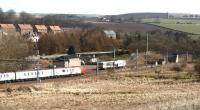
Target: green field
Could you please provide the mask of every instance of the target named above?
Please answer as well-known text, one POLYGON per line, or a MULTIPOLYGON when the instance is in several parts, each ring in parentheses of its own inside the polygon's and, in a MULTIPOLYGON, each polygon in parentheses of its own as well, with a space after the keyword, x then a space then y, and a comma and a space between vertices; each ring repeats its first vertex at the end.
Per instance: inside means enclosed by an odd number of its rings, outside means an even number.
POLYGON ((163 27, 169 28, 174 30, 181 31, 194 34, 200 34, 200 20, 187 20, 171 19, 143 19, 142 22, 145 23, 151 24, 163 27))

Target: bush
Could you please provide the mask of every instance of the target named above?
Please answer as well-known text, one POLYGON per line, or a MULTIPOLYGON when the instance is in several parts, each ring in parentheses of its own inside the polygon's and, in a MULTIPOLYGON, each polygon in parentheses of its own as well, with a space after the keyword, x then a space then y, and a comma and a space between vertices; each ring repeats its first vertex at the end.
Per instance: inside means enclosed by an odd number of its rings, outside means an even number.
POLYGON ((177 71, 178 72, 182 71, 182 68, 179 66, 177 65, 171 68, 172 71, 177 71))
POLYGON ((199 78, 200 76, 200 62, 198 62, 195 66, 195 68, 194 66, 196 73, 197 71, 199 78))
POLYGON ((5 37, 2 37, 0 40, 0 57, 1 61, 0 66, 0 72, 7 72, 21 70, 22 68, 26 69, 29 66, 28 63, 24 62, 19 62, 14 60, 22 60, 26 58, 26 57, 30 55, 31 51, 33 50, 30 45, 32 44, 29 41, 22 39, 22 36, 13 35, 9 35, 5 37))

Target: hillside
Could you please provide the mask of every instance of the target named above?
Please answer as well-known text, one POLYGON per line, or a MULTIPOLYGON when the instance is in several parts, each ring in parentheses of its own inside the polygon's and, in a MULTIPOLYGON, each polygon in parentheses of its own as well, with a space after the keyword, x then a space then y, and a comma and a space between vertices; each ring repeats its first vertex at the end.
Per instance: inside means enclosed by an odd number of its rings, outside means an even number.
POLYGON ((108 19, 109 19, 113 22, 129 21, 137 21, 138 19, 151 18, 168 18, 168 13, 126 13, 128 14, 115 15, 111 15, 103 16, 108 19))
POLYGON ((195 34, 199 35, 200 33, 200 20, 191 20, 175 19, 143 19, 142 22, 145 23, 154 25, 162 27, 171 29, 184 32, 188 33, 195 34))
POLYGON ((160 30, 161 32, 165 32, 171 30, 169 29, 168 29, 157 26, 150 25, 141 23, 95 23, 93 24, 104 29, 111 30, 113 30, 123 32, 138 32, 145 33, 151 31, 160 30))
POLYGON ((195 14, 181 13, 153 13, 149 12, 151 13, 131 13, 116 15, 109 15, 103 16, 113 22, 138 22, 139 20, 139 23, 141 19, 150 19, 154 18, 153 19, 157 18, 162 19, 184 19, 188 20, 186 19, 198 20, 200 19, 200 15, 199 14, 195 14))

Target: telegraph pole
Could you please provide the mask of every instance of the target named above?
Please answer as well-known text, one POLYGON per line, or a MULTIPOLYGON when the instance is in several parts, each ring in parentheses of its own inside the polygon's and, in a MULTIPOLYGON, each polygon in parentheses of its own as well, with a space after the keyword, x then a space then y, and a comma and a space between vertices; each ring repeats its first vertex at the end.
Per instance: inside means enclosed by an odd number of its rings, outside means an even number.
POLYGON ((147 59, 148 61, 147 56, 148 58, 147 54, 148 56, 149 46, 149 40, 148 42, 149 38, 148 39, 149 36, 147 32, 146 38, 147 36, 146 41, 147 39, 146 44, 146 56, 145 54, 146 58, 145 57, 146 61, 145 64, 146 62, 146 69, 147 67, 147 59))
POLYGON ((113 47, 113 70, 115 73, 115 47, 113 47))
POLYGON ((1 38, 3 38, 3 29, 0 30, 0 31, 2 35, 1 38))
MULTIPOLYGON (((40 64, 39 63, 39 59, 36 58, 37 62, 36 60, 36 64, 37 76, 37 81, 39 81, 40 80, 39 75, 39 68, 40 64)), ((36 57, 40 56, 39 55, 38 41, 38 40, 37 38, 35 44, 36 42, 35 46, 36 44, 36 57)))
POLYGON ((97 57, 96 68, 96 73, 98 76, 99 72, 99 61, 97 57))
POLYGON ((136 49, 136 70, 138 73, 138 49, 136 49))
POLYGON ((148 42, 149 38, 148 39, 149 36, 147 32, 147 37, 146 35, 147 39, 146 37, 147 41, 146 44, 147 42, 146 47, 147 45, 146 49, 146 53, 148 53, 149 49, 149 40, 148 42))

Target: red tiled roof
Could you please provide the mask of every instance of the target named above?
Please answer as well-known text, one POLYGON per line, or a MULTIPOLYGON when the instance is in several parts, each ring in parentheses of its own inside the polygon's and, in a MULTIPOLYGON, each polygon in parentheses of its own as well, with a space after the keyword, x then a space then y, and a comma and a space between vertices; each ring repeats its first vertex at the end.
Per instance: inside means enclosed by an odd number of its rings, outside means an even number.
POLYGON ((35 25, 35 28, 38 30, 47 30, 46 26, 44 25, 35 25))
POLYGON ((15 26, 12 24, 0 24, 1 28, 6 29, 15 29, 15 26))
POLYGON ((61 28, 58 26, 49 26, 52 31, 61 31, 61 28))
POLYGON ((22 30, 33 30, 32 26, 29 24, 18 24, 19 28, 22 30))

